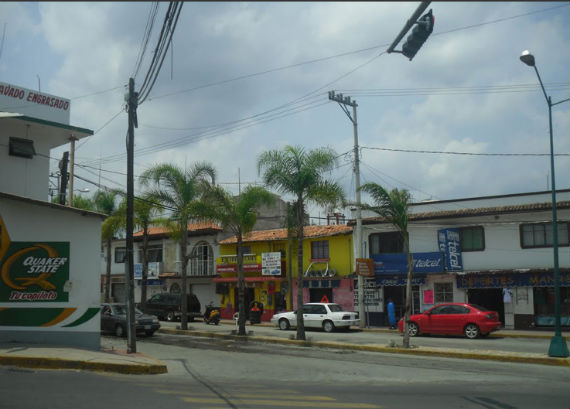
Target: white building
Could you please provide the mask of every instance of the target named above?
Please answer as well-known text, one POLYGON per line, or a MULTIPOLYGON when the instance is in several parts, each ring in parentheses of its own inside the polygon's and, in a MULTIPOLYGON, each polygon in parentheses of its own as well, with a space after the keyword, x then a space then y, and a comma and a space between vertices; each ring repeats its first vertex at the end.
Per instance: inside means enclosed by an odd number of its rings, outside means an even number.
MULTIPOLYGON (((553 325, 554 299, 551 192, 541 192, 414 203, 410 209, 411 216, 409 222, 410 246, 416 265, 423 263, 424 272, 415 272, 413 284, 414 301, 413 308, 416 313, 442 302, 471 302, 498 311, 506 328, 526 329, 531 327, 553 325), (455 245, 444 237, 447 231, 458 233, 459 245, 455 254, 448 253, 438 263, 437 255, 455 245)), ((404 301, 405 273, 389 269, 386 254, 403 252, 403 246, 393 227, 380 219, 371 212, 363 214, 363 233, 366 256, 375 258, 375 278, 367 280, 375 283, 378 303, 367 306, 372 324, 383 325, 385 321, 384 312, 388 298, 392 298, 397 307, 397 314, 402 314, 404 301)), ((570 259, 569 244, 570 190, 560 190, 557 194, 560 282, 562 326, 570 326, 570 259)))
POLYGON ((49 165, 51 149, 93 134, 90 130, 69 125, 69 100, 0 82, 0 330, 0 342, 38 343, 77 346, 96 349, 100 347, 99 295, 98 270, 102 215, 46 202, 49 192, 49 165))

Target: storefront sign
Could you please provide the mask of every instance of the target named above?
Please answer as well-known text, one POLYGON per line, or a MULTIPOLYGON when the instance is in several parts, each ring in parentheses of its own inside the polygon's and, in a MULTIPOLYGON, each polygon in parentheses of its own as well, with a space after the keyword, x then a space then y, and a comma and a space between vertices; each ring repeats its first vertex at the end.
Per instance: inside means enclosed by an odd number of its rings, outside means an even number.
POLYGON ((31 117, 66 124, 68 125, 70 121, 70 100, 29 89, 1 82, 0 83, 0 111, 17 113, 31 117))
MULTIPOLYGON (((472 274, 457 276, 457 288, 498 288, 521 287, 554 287, 554 273, 539 272, 537 273, 515 273, 493 274, 472 274)), ((559 282, 560 286, 570 286, 570 272, 561 273, 559 275, 559 282)))
MULTIPOLYGON (((372 259, 374 260, 374 271, 376 275, 381 274, 408 273, 407 256, 405 253, 390 253, 388 254, 380 254, 372 255, 372 259)), ((418 273, 438 273, 443 272, 443 253, 437 252, 428 252, 424 253, 412 253, 412 262, 413 266, 412 271, 418 273)))
MULTIPOLYGON (((238 271, 237 264, 229 264, 225 265, 217 265, 216 268, 216 272, 219 273, 235 273, 238 271)), ((262 267, 261 264, 254 263, 252 264, 244 264, 243 267, 243 271, 246 272, 257 272, 261 271, 262 267)))
POLYGON ((266 253, 262 253, 262 276, 281 276, 281 252, 268 252, 266 253))
MULTIPOLYGON (((404 275, 376 275, 376 282, 378 286, 405 286, 407 283, 407 277, 404 275)), ((425 284, 425 275, 420 276, 412 276, 412 285, 421 285, 425 284)))
POLYGON ((445 266, 447 271, 459 271, 463 270, 462 257, 459 229, 455 228, 450 228, 448 229, 443 229, 438 231, 438 243, 441 252, 445 254, 445 266))
POLYGON ((357 258, 356 261, 356 274, 362 276, 369 277, 373 277, 374 275, 374 260, 370 258, 357 258))

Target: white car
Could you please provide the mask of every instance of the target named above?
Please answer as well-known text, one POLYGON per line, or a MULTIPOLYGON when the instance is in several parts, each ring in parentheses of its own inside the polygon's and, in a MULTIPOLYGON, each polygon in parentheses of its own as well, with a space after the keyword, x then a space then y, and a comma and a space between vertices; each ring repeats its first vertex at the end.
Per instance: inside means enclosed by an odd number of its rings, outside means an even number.
MULTIPOLYGON (((336 328, 342 328, 347 329, 351 326, 358 326, 359 322, 358 313, 346 311, 339 305, 334 303, 308 303, 303 305, 302 309, 303 313, 304 326, 307 328, 322 328, 327 332, 331 332, 336 328)), ((271 319, 271 322, 276 325, 282 330, 286 330, 297 325, 297 315, 296 311, 275 314, 271 319)))

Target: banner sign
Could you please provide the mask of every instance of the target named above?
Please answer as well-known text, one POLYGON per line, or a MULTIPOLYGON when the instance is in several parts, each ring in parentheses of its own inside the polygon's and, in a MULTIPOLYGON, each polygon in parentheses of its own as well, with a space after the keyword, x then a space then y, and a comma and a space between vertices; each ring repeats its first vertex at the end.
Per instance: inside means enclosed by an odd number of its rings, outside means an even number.
POLYGON ((374 275, 374 260, 370 258, 357 258, 356 261, 356 274, 362 276, 369 277, 373 277, 374 275))
POLYGON ((262 276, 281 276, 281 252, 269 252, 267 253, 262 253, 262 276))
POLYGON ((460 238, 459 229, 455 228, 450 228, 448 229, 444 229, 438 230, 438 242, 440 251, 445 254, 445 266, 447 271, 463 271, 462 256, 460 238))
MULTIPOLYGON (((385 254, 380 254, 372 255, 372 259, 374 260, 374 271, 376 275, 389 274, 408 273, 407 256, 405 253, 387 253, 385 254)), ((443 253, 437 252, 427 252, 423 253, 412 253, 412 271, 418 273, 439 273, 443 272, 443 253)))
MULTIPOLYGON (((521 287, 554 287, 554 275, 552 272, 522 273, 514 273, 494 274, 482 274, 482 273, 457 276, 457 288, 498 288, 521 287)), ((570 273, 566 272, 559 272, 559 284, 566 287, 570 287, 570 273)))
MULTIPOLYGON (((148 264, 147 279, 158 279, 160 271, 160 262, 149 262, 148 264)), ((142 275, 143 265, 142 263, 134 263, 134 279, 142 279, 142 275)))

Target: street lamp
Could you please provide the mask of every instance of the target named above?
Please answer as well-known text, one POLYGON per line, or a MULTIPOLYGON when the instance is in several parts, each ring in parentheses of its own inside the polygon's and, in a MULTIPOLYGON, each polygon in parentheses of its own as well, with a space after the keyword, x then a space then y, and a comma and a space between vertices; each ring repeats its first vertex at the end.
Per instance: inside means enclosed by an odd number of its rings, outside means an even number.
POLYGON ((552 182, 552 221, 553 243, 554 271, 555 311, 555 333, 551 340, 549 348, 548 355, 552 357, 569 357, 569 351, 565 340, 561 334, 560 300, 558 246, 558 228, 555 180, 553 143, 552 122, 552 106, 568 101, 569 99, 563 100, 556 103, 552 103, 551 97, 547 95, 542 81, 535 64, 535 57, 526 49, 520 57, 520 60, 527 65, 533 67, 536 73, 548 105, 549 121, 550 145, 551 174, 552 182))

